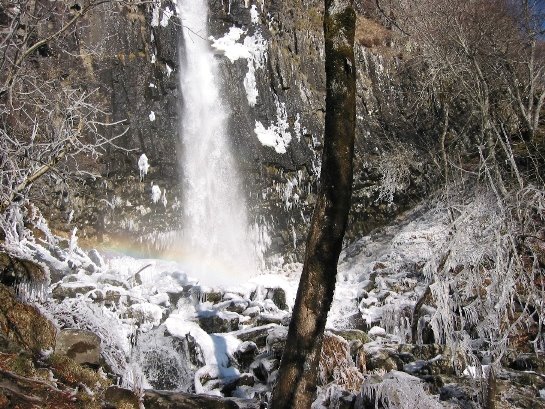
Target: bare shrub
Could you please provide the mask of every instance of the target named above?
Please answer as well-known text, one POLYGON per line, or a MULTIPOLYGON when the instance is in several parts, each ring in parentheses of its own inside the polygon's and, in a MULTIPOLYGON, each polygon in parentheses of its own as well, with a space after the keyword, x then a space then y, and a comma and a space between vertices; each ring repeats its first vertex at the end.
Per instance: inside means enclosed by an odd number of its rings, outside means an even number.
POLYGON ((349 343, 342 337, 326 332, 324 337, 319 368, 319 378, 322 385, 333 383, 341 387, 346 390, 354 392, 359 392, 364 379, 363 375, 356 367, 350 355, 349 343))

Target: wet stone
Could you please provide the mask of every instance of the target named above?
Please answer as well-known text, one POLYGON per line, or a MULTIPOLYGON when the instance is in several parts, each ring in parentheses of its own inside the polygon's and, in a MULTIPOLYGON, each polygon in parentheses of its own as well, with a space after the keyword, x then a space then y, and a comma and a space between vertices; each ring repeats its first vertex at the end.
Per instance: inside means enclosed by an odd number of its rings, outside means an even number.
POLYGON ((249 341, 244 341, 246 342, 241 343, 235 352, 234 356, 237 361, 242 368, 248 368, 258 354, 258 349, 257 345, 253 342, 249 341))
POLYGON ((52 297, 58 300, 62 300, 66 298, 75 298, 79 294, 86 294, 94 290, 95 290, 96 286, 92 285, 80 285, 75 282, 74 283, 60 284, 53 288, 52 293, 52 297))
POLYGON ((208 333, 224 333, 239 330, 239 315, 235 313, 225 312, 220 312, 212 310, 207 311, 200 311, 198 317, 201 328, 208 333))
POLYGON ((65 355, 74 360, 76 363, 81 364, 99 365, 101 360, 101 339, 95 334, 89 331, 77 329, 66 329, 60 331, 57 337, 55 351, 60 354, 65 355))

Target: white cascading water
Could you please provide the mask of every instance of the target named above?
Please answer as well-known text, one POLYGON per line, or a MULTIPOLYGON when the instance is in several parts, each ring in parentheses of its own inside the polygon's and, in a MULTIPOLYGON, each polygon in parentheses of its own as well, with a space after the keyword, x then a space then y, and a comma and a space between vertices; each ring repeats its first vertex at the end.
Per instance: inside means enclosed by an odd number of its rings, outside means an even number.
POLYGON ((180 53, 181 87, 184 100, 181 116, 181 137, 182 141, 181 170, 183 178, 183 242, 181 250, 189 275, 198 279, 204 285, 221 285, 242 283, 255 273, 256 265, 254 251, 249 234, 245 199, 241 193, 240 180, 227 132, 227 122, 228 114, 219 94, 218 68, 208 40, 208 9, 206 0, 182 0, 180 9, 182 19, 185 49, 180 53))

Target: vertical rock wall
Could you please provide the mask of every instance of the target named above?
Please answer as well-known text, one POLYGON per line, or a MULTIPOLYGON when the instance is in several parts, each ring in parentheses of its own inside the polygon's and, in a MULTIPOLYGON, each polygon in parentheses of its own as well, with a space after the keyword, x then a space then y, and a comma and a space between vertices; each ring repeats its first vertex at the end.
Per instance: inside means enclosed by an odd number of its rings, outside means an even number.
MULTIPOLYGON (((315 0, 209 0, 211 45, 215 47, 221 71, 222 92, 230 110, 230 135, 242 171, 252 218, 261 228, 261 237, 275 250, 301 255, 313 206, 320 163, 325 101, 325 76, 323 66, 322 2, 315 0), (236 58, 214 40, 228 39, 233 30, 239 30, 235 43, 249 47, 250 52, 236 58)), ((96 166, 101 177, 87 180, 80 193, 57 191, 57 201, 63 204, 50 212, 58 221, 74 209, 72 224, 80 226, 80 236, 112 243, 128 239, 132 244, 153 249, 163 249, 179 226, 180 202, 178 158, 178 107, 182 100, 178 85, 179 43, 182 47, 180 21, 170 0, 131 6, 107 5, 80 24, 77 45, 80 56, 65 61, 69 69, 84 72, 86 86, 96 85, 112 120, 121 122, 105 131, 112 134, 125 132, 116 142, 122 149, 110 149, 96 166), (143 152, 150 161, 149 173, 141 181, 137 162, 143 152), (157 185, 166 199, 153 203, 151 193, 153 185, 157 185)), ((367 18, 361 9, 357 38, 358 112, 355 185, 352 216, 348 237, 354 237, 386 222, 408 207, 428 189, 431 173, 425 154, 433 144, 434 132, 420 126, 412 111, 410 76, 406 62, 409 52, 392 31, 367 18)), ((64 222, 60 228, 72 228, 64 222)))

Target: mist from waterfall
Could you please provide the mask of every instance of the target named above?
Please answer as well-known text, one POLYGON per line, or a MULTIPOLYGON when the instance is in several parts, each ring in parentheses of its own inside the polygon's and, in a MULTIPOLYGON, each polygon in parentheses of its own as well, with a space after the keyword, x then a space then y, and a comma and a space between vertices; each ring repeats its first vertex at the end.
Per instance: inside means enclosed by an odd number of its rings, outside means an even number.
POLYGON ((183 196, 183 241, 180 250, 188 268, 188 274, 196 278, 204 285, 220 285, 242 283, 255 273, 257 266, 254 248, 249 233, 245 199, 241 191, 240 178, 227 131, 228 127, 228 112, 221 98, 217 61, 211 51, 208 39, 208 9, 206 0, 182 0, 180 8, 183 27, 184 46, 180 56, 181 73, 180 78, 183 100, 181 116, 181 165, 183 196))

